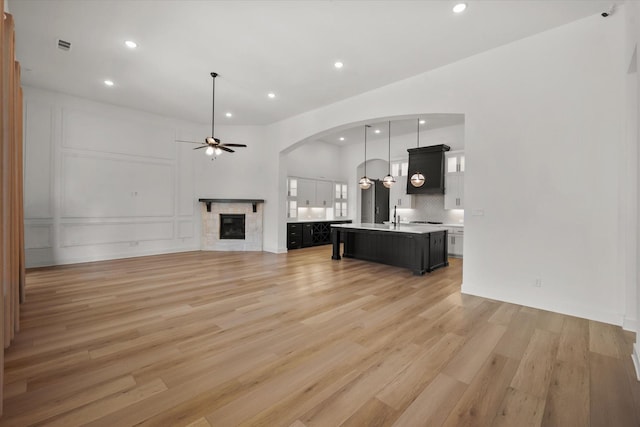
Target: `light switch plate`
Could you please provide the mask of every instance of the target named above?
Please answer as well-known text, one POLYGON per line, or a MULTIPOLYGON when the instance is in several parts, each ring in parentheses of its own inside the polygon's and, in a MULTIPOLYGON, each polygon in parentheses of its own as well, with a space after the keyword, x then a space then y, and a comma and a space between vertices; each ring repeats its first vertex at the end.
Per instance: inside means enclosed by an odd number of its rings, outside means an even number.
POLYGON ((472 216, 484 216, 484 210, 482 209, 472 209, 472 216))

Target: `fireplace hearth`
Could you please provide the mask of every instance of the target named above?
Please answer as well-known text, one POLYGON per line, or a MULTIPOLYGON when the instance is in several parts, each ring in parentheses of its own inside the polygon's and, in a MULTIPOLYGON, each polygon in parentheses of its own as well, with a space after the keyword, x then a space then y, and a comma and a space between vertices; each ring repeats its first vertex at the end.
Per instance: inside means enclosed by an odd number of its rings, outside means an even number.
POLYGON ((220 234, 219 232, 220 239, 226 239, 245 240, 245 214, 222 214, 221 212, 220 217, 220 234))

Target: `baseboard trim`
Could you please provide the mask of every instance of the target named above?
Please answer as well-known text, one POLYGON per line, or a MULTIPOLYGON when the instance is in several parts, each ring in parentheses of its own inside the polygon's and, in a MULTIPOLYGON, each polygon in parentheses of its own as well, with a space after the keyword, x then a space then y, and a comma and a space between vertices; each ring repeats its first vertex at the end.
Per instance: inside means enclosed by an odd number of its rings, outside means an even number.
POLYGON ((629 331, 634 332, 640 330, 638 327, 638 323, 637 319, 632 319, 625 317, 623 321, 623 326, 622 324, 623 329, 629 331))
MULTIPOLYGON (((637 380, 640 381, 640 342, 636 341, 636 342, 633 347, 633 351, 631 356, 635 369, 637 380)), ((639 339, 638 334, 636 338, 637 340, 639 339)))
POLYGON ((288 252, 287 248, 277 248, 266 246, 264 248, 263 246, 263 251, 266 252, 277 254, 283 254, 288 252))
POLYGON ((39 262, 27 262, 27 269, 34 268, 47 267, 61 265, 78 264, 92 262, 104 261, 120 259, 133 258, 149 256, 176 253, 200 251, 200 248, 188 247, 179 247, 175 248, 167 248, 159 250, 149 250, 136 252, 108 254, 96 256, 83 257, 58 259, 54 262, 49 260, 39 260, 39 262))
POLYGON ((536 304, 529 301, 511 297, 498 293, 487 292, 485 289, 479 289, 471 285, 463 284, 461 288, 462 293, 505 302, 553 312, 557 313, 586 319, 610 324, 623 327, 623 315, 619 314, 591 309, 587 307, 571 306, 564 304, 552 305, 536 304))

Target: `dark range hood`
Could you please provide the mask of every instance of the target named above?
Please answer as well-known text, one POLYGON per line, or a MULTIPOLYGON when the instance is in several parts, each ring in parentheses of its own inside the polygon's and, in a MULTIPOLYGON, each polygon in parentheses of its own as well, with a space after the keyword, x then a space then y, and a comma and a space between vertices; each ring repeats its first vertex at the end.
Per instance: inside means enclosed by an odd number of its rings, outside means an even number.
POLYGON ((442 144, 430 146, 408 149, 409 159, 407 186, 407 194, 435 194, 439 193, 443 194, 445 190, 444 183, 445 161, 444 153, 450 150, 449 146, 442 144), (423 173, 425 180, 424 184, 420 187, 414 187, 411 183, 410 177, 417 172, 423 173))

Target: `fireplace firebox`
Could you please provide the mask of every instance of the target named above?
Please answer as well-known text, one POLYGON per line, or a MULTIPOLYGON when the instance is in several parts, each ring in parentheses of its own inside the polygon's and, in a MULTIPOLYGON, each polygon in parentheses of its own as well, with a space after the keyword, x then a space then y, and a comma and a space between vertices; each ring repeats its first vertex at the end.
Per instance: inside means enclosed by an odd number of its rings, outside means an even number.
POLYGON ((245 240, 245 214, 220 214, 220 239, 228 239, 245 240))

